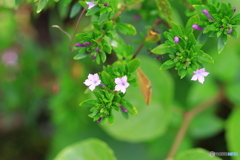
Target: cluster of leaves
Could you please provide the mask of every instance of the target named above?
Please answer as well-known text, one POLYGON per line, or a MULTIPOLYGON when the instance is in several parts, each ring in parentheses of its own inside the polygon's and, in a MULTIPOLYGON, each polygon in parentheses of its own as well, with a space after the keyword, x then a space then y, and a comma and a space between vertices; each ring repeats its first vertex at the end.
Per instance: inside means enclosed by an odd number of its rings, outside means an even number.
MULTIPOLYGON (((112 43, 112 39, 116 39, 116 37, 119 37, 117 33, 117 29, 120 33, 128 35, 135 35, 136 31, 135 27, 130 24, 124 23, 120 23, 120 18, 116 16, 117 13, 119 9, 117 7, 117 2, 115 2, 107 0, 103 0, 99 1, 95 1, 94 4, 97 4, 93 7, 88 9, 86 16, 94 16, 92 24, 94 28, 94 29, 90 31, 85 33, 81 33, 77 35, 78 39, 79 39, 79 43, 84 45, 87 41, 91 43, 91 45, 82 47, 77 47, 76 50, 78 50, 79 54, 78 54, 73 58, 76 60, 84 58, 88 56, 92 57, 93 60, 96 60, 96 63, 101 64, 99 63, 104 63, 106 60, 107 54, 111 54, 111 53, 115 43, 112 43)), ((134 3, 139 2, 137 1, 128 1, 130 2, 126 2, 125 7, 134 3)), ((121 56, 123 53, 122 51, 118 52, 114 51, 121 56)), ((122 49, 123 48, 128 47, 123 45, 122 49)), ((118 42, 118 46, 119 48, 119 44, 118 42)))
POLYGON ((236 26, 240 24, 240 14, 234 15, 236 8, 232 7, 230 3, 227 4, 223 2, 222 3, 218 2, 216 3, 205 5, 196 5, 192 6, 196 9, 200 18, 199 24, 197 24, 203 28, 204 28, 203 33, 208 35, 208 37, 219 37, 218 42, 218 51, 219 53, 223 50, 225 43, 226 45, 228 35, 229 35, 235 38, 237 37, 237 33, 236 28, 238 27, 236 26), (207 13, 204 12, 209 12, 207 13))
POLYGON ((91 99, 83 101, 80 105, 82 106, 91 107, 90 111, 93 112, 88 116, 94 119, 93 120, 98 122, 102 122, 106 119, 108 119, 111 125, 114 121, 114 117, 112 113, 112 109, 119 111, 121 110, 124 117, 128 119, 128 113, 135 115, 137 114, 137 111, 135 107, 129 102, 125 99, 124 98, 125 94, 121 92, 113 90, 115 89, 115 82, 114 84, 115 79, 120 77, 127 76, 127 80, 130 85, 136 86, 136 80, 135 75, 131 74, 139 67, 140 62, 139 59, 135 59, 133 60, 132 60, 127 63, 123 63, 119 61, 115 62, 113 65, 104 67, 102 72, 100 73, 100 77, 102 84, 101 86, 97 86, 93 92, 96 98, 96 101, 95 99, 91 99))
POLYGON ((198 18, 199 17, 195 16, 190 19, 189 20, 186 26, 185 30, 174 22, 171 22, 172 29, 166 32, 164 32, 164 36, 165 36, 167 40, 162 44, 158 46, 152 50, 153 53, 161 55, 167 53, 169 54, 170 59, 163 63, 160 68, 161 70, 168 69, 174 67, 178 72, 178 73, 181 78, 185 77, 187 73, 191 73, 201 67, 202 67, 202 63, 206 62, 211 63, 213 62, 212 58, 201 50, 202 46, 203 45, 197 45, 197 42, 193 34, 193 30, 190 26, 195 23, 198 19, 198 18), (173 39, 178 36, 177 41, 173 39))
POLYGON ((236 26, 240 24, 240 14, 233 16, 235 9, 231 7, 231 4, 221 3, 212 4, 204 5, 194 5, 194 7, 197 11, 199 13, 190 18, 184 30, 178 25, 171 21, 170 23, 172 27, 168 32, 164 32, 164 36, 167 40, 162 44, 152 49, 153 53, 161 55, 168 53, 170 58, 162 64, 160 69, 168 69, 173 67, 177 70, 180 77, 183 78, 188 73, 192 73, 196 70, 203 67, 203 63, 212 63, 214 62, 211 56, 203 52, 201 49, 204 43, 208 37, 218 37, 218 52, 220 53, 223 49, 227 41, 227 35, 231 35, 233 37, 237 37, 236 26), (199 30, 204 30, 199 36, 199 43, 194 36, 193 31, 193 24, 200 28, 199 30))

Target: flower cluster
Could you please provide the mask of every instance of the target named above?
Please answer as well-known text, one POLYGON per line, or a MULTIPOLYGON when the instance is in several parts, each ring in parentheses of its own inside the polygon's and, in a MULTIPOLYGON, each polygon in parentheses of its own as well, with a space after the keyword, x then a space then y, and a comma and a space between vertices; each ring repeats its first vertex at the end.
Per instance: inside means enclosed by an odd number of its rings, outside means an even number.
POLYGON ((87 79, 83 83, 92 91, 96 98, 97 99, 91 99, 84 101, 79 105, 84 106, 89 106, 91 107, 90 111, 92 112, 89 116, 98 123, 102 122, 108 119, 109 123, 113 123, 113 118, 112 109, 117 111, 121 111, 125 118, 127 118, 129 114, 136 115, 137 111, 135 107, 124 98, 127 88, 131 85, 136 85, 136 78, 132 73, 137 69, 140 63, 139 59, 135 59, 128 62, 124 61, 123 63, 119 61, 115 62, 113 65, 105 67, 102 72, 93 74, 89 74, 87 79))
MULTIPOLYGON (((166 39, 165 43, 158 46, 152 50, 153 53, 161 55, 167 53, 168 53, 170 59, 166 61, 161 65, 160 69, 168 69, 173 67, 177 70, 180 77, 181 78, 185 77, 187 73, 191 74, 202 66, 202 63, 211 63, 213 62, 212 58, 201 50, 202 45, 197 45, 197 42, 191 31, 187 26, 185 30, 184 30, 178 25, 174 23, 171 23, 172 28, 168 32, 164 32, 164 36, 165 36, 167 40, 166 39)), ((193 26, 197 28, 199 26, 193 26)), ((191 18, 189 21, 191 22, 191 18)))
POLYGON ((227 4, 223 2, 222 3, 218 2, 217 4, 199 5, 194 5, 194 8, 198 11, 200 19, 200 20, 197 24, 193 24, 192 27, 193 29, 202 31, 203 34, 207 34, 209 38, 210 37, 219 37, 218 46, 218 52, 220 53, 223 49, 227 41, 227 36, 229 35, 233 37, 237 37, 237 34, 236 29, 238 24, 239 26, 240 22, 240 17, 239 19, 240 14, 234 15, 236 8, 231 6, 231 3, 227 4))
MULTIPOLYGON (((101 84, 101 81, 97 73, 96 72, 93 76, 93 74, 89 74, 88 77, 89 78, 85 80, 84 84, 87 86, 89 86, 89 89, 93 91, 97 85, 98 86, 104 87, 104 84, 101 84)), ((126 88, 130 85, 129 84, 127 81, 127 77, 126 75, 121 78, 115 78, 115 84, 116 82, 115 91, 122 91, 120 92, 124 93, 126 92, 126 88)))

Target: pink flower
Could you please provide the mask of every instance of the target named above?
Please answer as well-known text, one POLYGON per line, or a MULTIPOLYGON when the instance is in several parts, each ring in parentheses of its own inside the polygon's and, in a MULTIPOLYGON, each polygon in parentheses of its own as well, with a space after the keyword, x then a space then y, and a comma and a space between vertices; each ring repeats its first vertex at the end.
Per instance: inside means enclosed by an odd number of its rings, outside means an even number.
POLYGON ((204 68, 194 71, 194 75, 192 76, 191 80, 195 81, 198 80, 199 82, 203 84, 203 83, 205 79, 204 77, 206 77, 209 73, 210 72, 205 72, 205 68, 204 68))
POLYGON ((90 1, 92 2, 86 2, 88 6, 88 9, 90 9, 94 7, 95 6, 94 1, 90 1))
POLYGON ((124 93, 126 92, 126 88, 130 85, 129 84, 127 81, 127 76, 126 75, 121 78, 115 78, 115 83, 118 85, 115 86, 115 90, 118 91, 120 91, 124 93))
POLYGON ((89 86, 89 89, 93 91, 97 85, 98 86, 101 82, 101 80, 100 80, 98 75, 96 72, 93 76, 93 74, 89 74, 88 77, 89 78, 85 80, 84 84, 87 86, 89 86))

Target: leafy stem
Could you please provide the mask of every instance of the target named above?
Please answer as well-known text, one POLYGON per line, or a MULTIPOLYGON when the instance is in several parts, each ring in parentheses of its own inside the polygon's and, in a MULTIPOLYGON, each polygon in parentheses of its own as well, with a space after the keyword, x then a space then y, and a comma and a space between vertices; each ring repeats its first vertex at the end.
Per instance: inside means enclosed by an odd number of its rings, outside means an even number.
POLYGON ((174 156, 176 154, 177 150, 178 149, 180 145, 182 140, 184 137, 186 133, 190 123, 195 116, 199 114, 203 111, 210 107, 214 104, 218 102, 222 99, 224 98, 224 94, 223 94, 222 90, 220 90, 217 96, 202 103, 192 109, 191 110, 184 113, 184 119, 182 124, 178 132, 174 141, 167 157, 166 160, 171 160, 174 156))
MULTIPOLYGON (((157 18, 156 20, 151 27, 150 30, 154 30, 155 27, 159 24, 163 23, 166 27, 171 28, 170 24, 164 21, 160 18, 157 18)), ((131 59, 137 58, 136 57, 144 46, 145 38, 146 40, 147 35, 146 35, 142 42, 141 42, 139 46, 134 54, 131 59)))

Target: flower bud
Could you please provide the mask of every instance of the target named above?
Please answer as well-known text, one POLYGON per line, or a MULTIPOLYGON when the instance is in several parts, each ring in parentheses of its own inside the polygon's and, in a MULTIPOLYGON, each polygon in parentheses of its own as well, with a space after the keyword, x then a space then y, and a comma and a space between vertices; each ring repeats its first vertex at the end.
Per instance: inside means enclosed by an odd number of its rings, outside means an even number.
POLYGON ((104 87, 106 86, 102 84, 100 84, 97 86, 104 87))
POLYGON ((233 30, 232 28, 228 30, 227 34, 231 34, 233 30))
POLYGON ((177 45, 179 42, 179 37, 177 36, 174 37, 174 41, 177 45))
POLYGON ((108 3, 104 3, 104 6, 107 7, 110 5, 108 3))
POLYGON ((89 42, 85 42, 85 45, 91 45, 91 43, 89 42))
POLYGON ((119 106, 123 112, 128 112, 128 110, 121 105, 119 106))
POLYGON ((100 52, 99 48, 97 46, 95 49, 96 52, 100 52))
POLYGON ((88 47, 85 45, 80 43, 76 43, 75 46, 78 47, 88 47))
POLYGON ((92 60, 95 60, 96 59, 96 55, 93 55, 92 58, 92 60))
POLYGON ((233 12, 236 12, 236 7, 231 8, 235 11, 233 12))
POLYGON ((97 123, 100 123, 101 122, 103 118, 101 116, 97 121, 97 123))
POLYGON ((192 25, 192 27, 193 29, 202 31, 205 30, 196 24, 192 25))
POLYGON ((208 10, 205 9, 201 12, 204 14, 211 20, 214 21, 214 20, 209 13, 208 10))

